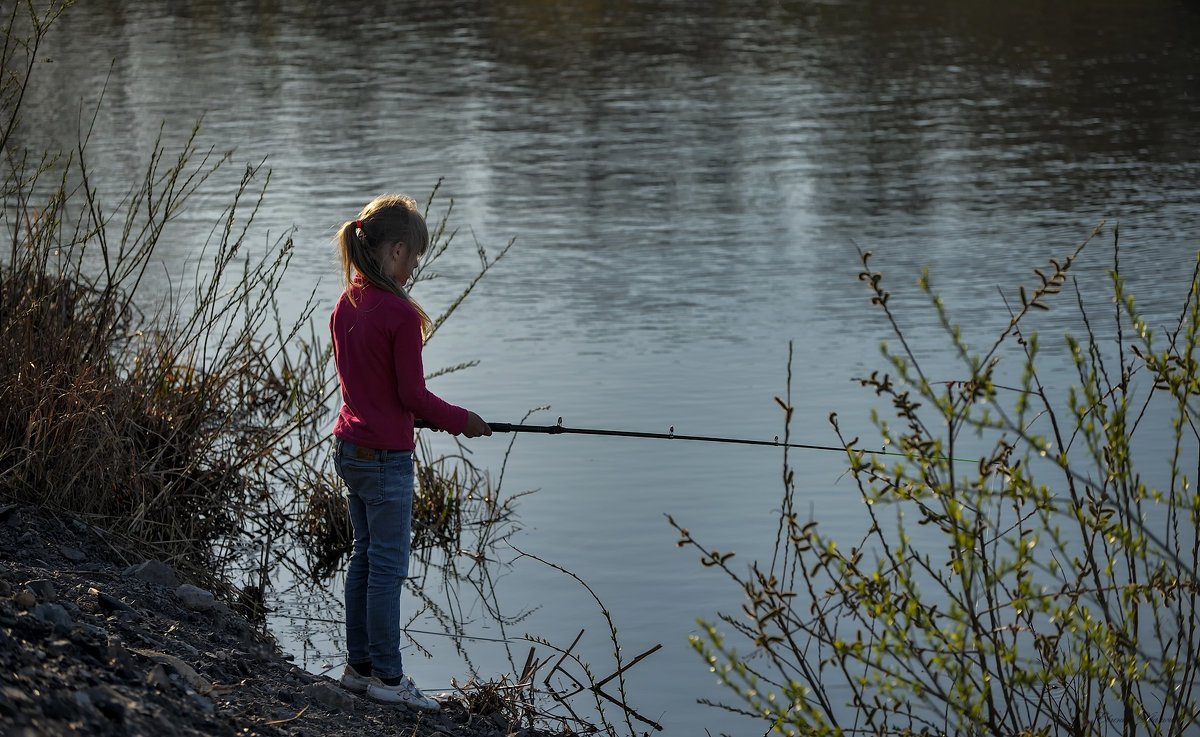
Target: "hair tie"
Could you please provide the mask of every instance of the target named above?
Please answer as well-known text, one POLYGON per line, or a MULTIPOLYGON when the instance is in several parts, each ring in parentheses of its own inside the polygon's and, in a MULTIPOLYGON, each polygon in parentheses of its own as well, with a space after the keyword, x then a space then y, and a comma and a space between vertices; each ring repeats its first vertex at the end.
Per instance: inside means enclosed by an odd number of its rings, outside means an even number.
POLYGON ((365 237, 365 233, 363 229, 362 220, 357 218, 354 223, 357 235, 361 238, 365 237))

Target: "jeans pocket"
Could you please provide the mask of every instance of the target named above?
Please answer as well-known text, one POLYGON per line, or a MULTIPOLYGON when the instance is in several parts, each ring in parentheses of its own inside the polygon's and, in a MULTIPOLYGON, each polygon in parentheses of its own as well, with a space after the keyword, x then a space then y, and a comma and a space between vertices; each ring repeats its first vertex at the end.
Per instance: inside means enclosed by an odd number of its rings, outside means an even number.
POLYGON ((411 452, 389 453, 388 457, 381 465, 381 493, 386 500, 393 501, 400 497, 406 496, 411 497, 414 487, 415 479, 414 466, 411 452))
POLYGON ((383 497, 384 491, 384 464, 373 460, 364 460, 343 456, 337 456, 335 464, 335 469, 338 475, 342 479, 350 493, 357 496, 367 503, 379 502, 383 497))

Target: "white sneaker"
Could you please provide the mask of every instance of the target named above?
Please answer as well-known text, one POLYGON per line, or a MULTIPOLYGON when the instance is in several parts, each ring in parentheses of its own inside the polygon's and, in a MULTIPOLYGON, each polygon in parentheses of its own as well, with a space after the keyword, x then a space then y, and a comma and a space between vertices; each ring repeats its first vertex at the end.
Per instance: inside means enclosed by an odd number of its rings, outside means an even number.
POLYGON ((371 678, 366 690, 367 696, 381 702, 395 704, 400 704, 427 711, 437 711, 441 708, 438 702, 424 695, 409 676, 405 674, 401 683, 393 686, 385 684, 377 678, 371 678))
POLYGON ((351 665, 347 664, 344 669, 343 673, 340 680, 341 685, 348 690, 355 693, 366 693, 370 684, 379 680, 371 676, 365 676, 361 674, 351 665))

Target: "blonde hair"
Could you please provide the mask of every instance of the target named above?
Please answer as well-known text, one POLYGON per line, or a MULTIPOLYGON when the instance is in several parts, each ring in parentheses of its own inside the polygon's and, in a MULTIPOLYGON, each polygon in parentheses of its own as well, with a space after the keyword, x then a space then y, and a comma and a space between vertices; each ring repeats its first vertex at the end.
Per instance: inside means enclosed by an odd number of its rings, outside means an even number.
POLYGON ((387 249, 398 243, 417 250, 418 257, 423 256, 429 245, 428 228, 413 198, 402 194, 384 194, 375 198, 362 209, 357 219, 343 223, 336 237, 347 297, 356 305, 352 288, 356 273, 369 284, 397 295, 412 304, 420 318, 422 337, 428 337, 433 323, 427 314, 409 294, 402 284, 398 284, 383 267, 383 256, 387 249))

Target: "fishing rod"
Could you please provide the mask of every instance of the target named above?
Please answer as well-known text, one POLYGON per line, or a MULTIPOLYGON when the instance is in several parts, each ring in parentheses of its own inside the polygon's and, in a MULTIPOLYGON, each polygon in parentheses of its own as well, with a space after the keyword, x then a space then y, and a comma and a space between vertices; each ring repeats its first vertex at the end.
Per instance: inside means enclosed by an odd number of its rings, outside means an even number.
MULTIPOLYGON (((828 451, 843 452, 859 452, 898 456, 908 456, 900 452, 810 444, 787 442, 781 442, 777 436, 772 440, 763 440, 680 434, 676 433, 672 425, 668 433, 586 428, 564 427, 560 416, 556 425, 534 425, 488 422, 489 426, 494 433, 508 433, 571 434, 692 441, 828 451)), ((415 424, 416 428, 440 431, 440 428, 424 420, 416 420, 415 424)), ((961 462, 976 462, 968 459, 949 459, 961 462)))

